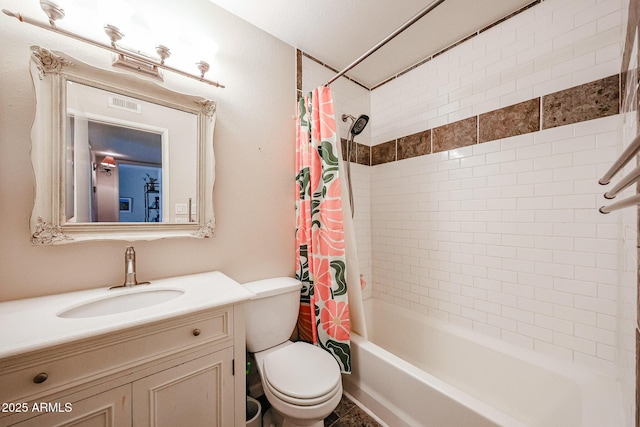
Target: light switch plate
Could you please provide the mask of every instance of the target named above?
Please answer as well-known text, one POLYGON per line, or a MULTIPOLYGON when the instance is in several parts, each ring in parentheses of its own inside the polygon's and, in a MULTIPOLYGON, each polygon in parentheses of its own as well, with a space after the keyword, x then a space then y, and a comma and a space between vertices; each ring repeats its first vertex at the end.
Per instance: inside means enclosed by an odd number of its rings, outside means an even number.
POLYGON ((175 206, 175 213, 178 214, 187 214, 188 212, 188 205, 185 203, 176 203, 175 206))

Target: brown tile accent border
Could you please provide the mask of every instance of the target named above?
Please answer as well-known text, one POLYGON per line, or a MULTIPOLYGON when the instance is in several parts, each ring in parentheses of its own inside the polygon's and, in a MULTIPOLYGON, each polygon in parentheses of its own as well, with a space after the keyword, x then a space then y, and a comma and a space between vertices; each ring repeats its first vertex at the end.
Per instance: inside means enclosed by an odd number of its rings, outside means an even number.
MULTIPOLYGON (((367 145, 361 144, 356 142, 355 150, 350 153, 350 160, 351 162, 369 166, 371 165, 371 147, 367 145)), ((348 141, 344 138, 340 138, 341 157, 344 161, 347 155, 347 145, 348 141)))
MULTIPOLYGON (((479 34, 479 32, 475 32, 471 34, 448 46, 434 54, 429 58, 431 59, 435 58, 446 52, 471 39, 479 34)), ((407 71, 402 71, 402 72, 397 75, 399 76, 405 73, 407 71)))
POLYGON ((375 145, 371 147, 371 166, 395 161, 396 161, 396 140, 392 140, 384 143, 375 145))
POLYGON ((425 155, 431 153, 431 130, 427 130, 418 133, 400 138, 397 141, 397 160, 400 160, 425 155))
MULTIPOLYGON (((336 74, 340 72, 340 71, 321 61, 310 55, 305 52, 302 52, 302 56, 303 55, 313 61, 323 66, 336 73, 336 74)), ((371 89, 356 80, 346 75, 341 76, 367 90, 371 89)))
POLYGON ((298 91, 302 91, 302 51, 298 49, 296 49, 296 88, 298 91))
POLYGON ((489 25, 478 31, 478 33, 480 33, 484 32, 493 27, 509 19, 530 8, 542 2, 542 0, 536 0, 526 5, 514 12, 508 15, 489 25))
POLYGON ((540 130, 540 99, 537 98, 527 101, 487 113, 479 115, 479 143, 510 137, 540 130))
MULTIPOLYGON (((341 157, 344 161, 346 159, 347 155, 347 139, 343 138, 340 138, 341 157)), ((350 161, 355 163, 356 157, 355 153, 352 152, 350 156, 350 161)))
POLYGON ((619 99, 620 95, 619 82, 619 74, 610 77, 592 82, 544 96, 542 100, 543 110, 542 128, 546 129, 593 119, 619 114, 619 99))
POLYGON ((296 48, 296 103, 302 96, 302 78, 303 74, 302 67, 302 51, 296 48))
POLYGON ((432 138, 432 152, 435 153, 476 144, 477 142, 477 116, 472 117, 438 127, 433 129, 432 138))
POLYGON ((357 153, 356 160, 358 164, 369 166, 371 165, 371 147, 367 145, 357 143, 357 153))
POLYGON ((399 138, 371 147, 371 166, 462 147, 523 134, 539 131, 543 129, 605 117, 619 113, 620 92, 619 87, 620 75, 615 75, 610 77, 544 96, 542 100, 537 98, 442 126, 399 138), (549 107, 540 109, 541 101, 544 105, 546 99, 549 107), (428 139, 430 135, 431 144, 430 151, 428 139), (546 128, 540 125, 547 122, 546 128))

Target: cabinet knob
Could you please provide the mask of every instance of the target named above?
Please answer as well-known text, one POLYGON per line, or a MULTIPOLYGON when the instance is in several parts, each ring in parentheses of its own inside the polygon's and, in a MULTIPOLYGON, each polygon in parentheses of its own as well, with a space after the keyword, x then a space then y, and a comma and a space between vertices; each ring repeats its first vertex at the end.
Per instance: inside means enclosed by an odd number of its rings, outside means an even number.
POLYGON ((40 384, 44 382, 48 379, 48 375, 47 374, 43 372, 44 373, 40 373, 33 378, 33 382, 37 384, 40 384))
POLYGON ((199 336, 201 334, 201 330, 199 329, 194 329, 193 332, 192 332, 194 336, 199 336))

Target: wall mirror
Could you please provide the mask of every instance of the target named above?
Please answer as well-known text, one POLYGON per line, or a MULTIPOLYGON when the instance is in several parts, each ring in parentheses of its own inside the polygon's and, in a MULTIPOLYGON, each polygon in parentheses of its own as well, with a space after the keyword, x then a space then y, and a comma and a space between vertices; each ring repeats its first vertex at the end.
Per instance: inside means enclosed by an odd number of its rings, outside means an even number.
POLYGON ((213 137, 216 105, 214 101, 175 92, 139 77, 93 67, 59 52, 53 52, 38 46, 32 46, 30 69, 36 96, 36 112, 32 130, 32 160, 36 181, 36 195, 31 220, 32 244, 55 244, 101 239, 140 240, 179 236, 210 237, 215 229, 212 196, 214 180, 213 137))

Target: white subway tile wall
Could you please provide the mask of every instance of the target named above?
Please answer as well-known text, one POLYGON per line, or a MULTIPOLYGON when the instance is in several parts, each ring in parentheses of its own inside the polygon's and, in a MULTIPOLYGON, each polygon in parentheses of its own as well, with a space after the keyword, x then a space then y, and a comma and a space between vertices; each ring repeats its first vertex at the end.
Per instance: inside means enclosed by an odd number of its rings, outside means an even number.
POLYGON ((618 155, 621 142, 622 116, 609 117, 486 143, 462 149, 373 166, 371 208, 373 257, 374 297, 478 331, 527 348, 573 361, 610 375, 616 375, 616 357, 620 239, 620 214, 601 215, 597 208, 605 203, 598 180, 618 155))
MULTIPOLYGON (((638 309, 637 286, 620 286, 618 292, 617 340, 618 358, 625 410, 629 420, 633 420, 636 410, 636 366, 639 355, 636 354, 636 338, 634 333, 638 320, 637 315, 638 309)), ((614 236, 617 230, 621 243, 619 260, 620 278, 621 283, 628 284, 638 281, 638 248, 637 209, 630 208, 621 212, 623 228, 616 230, 612 228, 598 227, 598 234, 605 236, 614 236)), ((638 106, 638 35, 636 30, 630 60, 623 98, 627 107, 623 107, 624 114, 623 143, 625 147, 633 140, 640 130, 638 126, 638 109, 630 106, 638 106)), ((614 260, 601 259, 602 266, 612 266, 614 260)), ((628 174, 635 165, 631 162, 623 172, 628 174)), ((628 20, 625 13, 623 21, 628 20)), ((603 320, 613 323, 609 318, 603 320)))
MULTIPOLYGON (((637 227, 635 211, 629 210, 602 216, 596 208, 607 203, 597 182, 637 129, 635 116, 618 115, 371 167, 354 165, 356 228, 361 266, 374 297, 540 352, 568 360, 608 375, 632 378, 634 372, 636 304, 637 227)), ((620 0, 546 0, 370 92, 343 78, 333 84, 337 115, 372 112, 370 125, 357 142, 374 145, 606 77, 619 73, 627 3, 620 0)), ((334 73, 304 56, 303 81, 305 93, 329 79, 334 73)), ((626 384, 631 394, 634 384, 631 380, 626 384)), ((632 188, 617 198, 634 193, 632 188)), ((342 135, 348 131, 340 122, 342 135)))
POLYGON ((354 225, 356 236, 358 255, 361 273, 366 284, 366 286, 363 291, 363 298, 370 298, 373 294, 372 265, 371 266, 372 256, 371 217, 371 176, 373 171, 371 167, 352 163, 351 169, 354 197, 354 225))
POLYGON ((546 0, 495 26, 409 72, 371 91, 372 124, 371 139, 373 145, 453 122, 616 74, 620 72, 622 41, 622 0, 546 0))
MULTIPOLYGON (((612 376, 633 374, 635 344, 630 334, 635 317, 636 213, 599 214, 597 207, 607 202, 597 181, 621 150, 623 118, 618 115, 373 167, 371 186, 374 296, 515 344, 566 359, 612 376)), ((620 0, 546 0, 371 92, 372 145, 620 73, 625 7, 620 0)))

